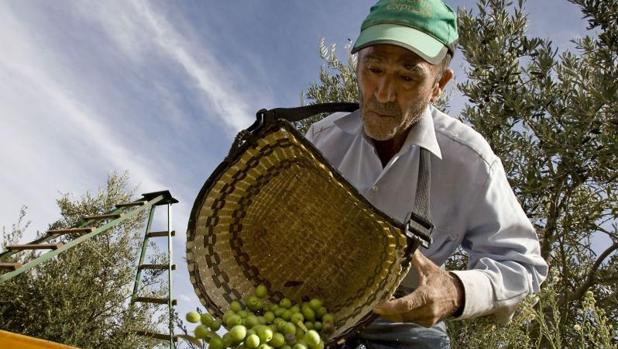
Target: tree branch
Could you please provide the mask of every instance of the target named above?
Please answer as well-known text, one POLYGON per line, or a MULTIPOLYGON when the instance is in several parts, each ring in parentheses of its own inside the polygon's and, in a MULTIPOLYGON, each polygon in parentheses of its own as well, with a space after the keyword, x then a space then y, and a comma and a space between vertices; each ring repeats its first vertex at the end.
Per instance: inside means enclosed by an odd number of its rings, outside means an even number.
POLYGON ((586 291, 591 287, 594 282, 598 270, 605 259, 611 255, 614 251, 618 250, 618 243, 614 243, 604 251, 599 256, 588 272, 588 277, 580 287, 576 289, 572 296, 566 295, 562 298, 561 303, 569 301, 581 299, 586 291))

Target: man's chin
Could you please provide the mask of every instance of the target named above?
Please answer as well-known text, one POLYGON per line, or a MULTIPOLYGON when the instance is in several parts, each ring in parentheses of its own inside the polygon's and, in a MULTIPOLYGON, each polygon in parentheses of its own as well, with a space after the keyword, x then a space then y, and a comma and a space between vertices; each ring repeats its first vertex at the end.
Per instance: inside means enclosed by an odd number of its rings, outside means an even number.
POLYGON ((378 131, 364 125, 364 127, 363 127, 365 135, 374 140, 379 141, 387 141, 395 137, 395 132, 392 130, 386 131, 384 130, 378 131))

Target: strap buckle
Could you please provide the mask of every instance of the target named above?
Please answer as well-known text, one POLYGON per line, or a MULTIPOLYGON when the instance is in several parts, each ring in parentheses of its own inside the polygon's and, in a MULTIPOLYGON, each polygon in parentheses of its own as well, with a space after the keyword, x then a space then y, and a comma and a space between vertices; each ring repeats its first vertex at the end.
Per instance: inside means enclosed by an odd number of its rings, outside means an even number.
POLYGON ((432 238, 431 236, 434 226, 432 223, 423 217, 413 212, 410 212, 406 225, 406 229, 405 233, 408 238, 418 241, 419 244, 425 248, 429 248, 429 247, 432 242, 432 238))

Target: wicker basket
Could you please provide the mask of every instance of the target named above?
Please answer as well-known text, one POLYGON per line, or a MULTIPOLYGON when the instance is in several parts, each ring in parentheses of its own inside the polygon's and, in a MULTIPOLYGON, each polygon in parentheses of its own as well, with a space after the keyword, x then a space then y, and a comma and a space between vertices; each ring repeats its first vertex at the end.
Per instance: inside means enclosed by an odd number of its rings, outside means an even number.
POLYGON ((227 158, 208 179, 196 199, 190 217, 187 240, 187 258, 191 281, 199 298, 209 312, 219 316, 229 308, 229 303, 254 293, 256 285, 264 284, 270 289, 270 301, 276 302, 285 297, 297 302, 316 297, 321 299, 335 318, 335 331, 330 338, 330 342, 343 338, 360 325, 373 319, 372 308, 378 303, 390 298, 406 274, 409 267, 407 260, 418 244, 405 234, 406 226, 392 219, 369 204, 320 154, 289 122, 273 118, 239 135, 227 158))

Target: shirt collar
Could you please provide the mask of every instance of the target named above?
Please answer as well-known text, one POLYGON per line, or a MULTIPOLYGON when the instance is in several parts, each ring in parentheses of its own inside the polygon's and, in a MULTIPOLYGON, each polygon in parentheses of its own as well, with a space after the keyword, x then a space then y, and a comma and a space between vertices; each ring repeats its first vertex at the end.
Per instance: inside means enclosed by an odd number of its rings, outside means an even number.
MULTIPOLYGON (((417 145, 424 148, 434 154, 437 158, 442 159, 441 151, 436 136, 432 115, 433 106, 428 106, 419 120, 410 130, 402 148, 411 146, 412 145, 417 145)), ((358 132, 362 132, 362 122, 359 109, 334 121, 335 125, 348 134, 357 134, 358 132)))

